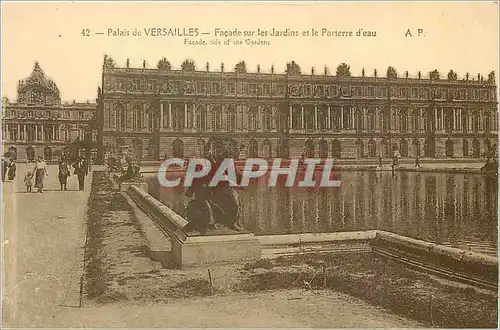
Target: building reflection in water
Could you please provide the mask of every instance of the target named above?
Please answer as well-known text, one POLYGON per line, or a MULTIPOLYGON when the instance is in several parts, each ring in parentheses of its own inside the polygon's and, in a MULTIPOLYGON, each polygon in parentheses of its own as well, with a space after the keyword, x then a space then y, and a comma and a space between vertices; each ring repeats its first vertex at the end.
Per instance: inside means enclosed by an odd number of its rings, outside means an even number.
MULTIPOLYGON (((342 176, 342 186, 338 188, 290 188, 282 187, 270 188, 263 182, 255 182, 240 192, 243 208, 243 225, 258 235, 264 235, 315 232, 330 232, 381 229, 434 242, 496 255, 497 245, 497 210, 498 184, 494 178, 468 174, 422 173, 398 172, 394 179, 390 172, 358 171, 343 171, 342 176)), ((183 189, 159 189, 155 176, 149 178, 150 193, 181 215, 188 200, 183 194, 183 189)))

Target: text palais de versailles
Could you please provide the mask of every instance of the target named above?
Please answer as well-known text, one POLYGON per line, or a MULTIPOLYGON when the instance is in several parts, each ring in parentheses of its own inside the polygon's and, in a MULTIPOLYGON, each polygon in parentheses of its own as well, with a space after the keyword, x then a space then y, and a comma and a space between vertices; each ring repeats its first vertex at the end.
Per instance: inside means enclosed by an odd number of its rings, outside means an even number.
MULTIPOLYGON (((217 152, 224 143, 237 148, 243 147, 243 153, 250 157, 298 157, 305 153, 310 157, 359 158, 390 157, 396 148, 403 157, 456 158, 482 158, 488 150, 493 150, 498 136, 498 118, 495 76, 492 71, 485 80, 480 74, 476 78, 469 75, 459 79, 452 69, 443 77, 437 70, 411 78, 407 71, 401 76, 390 66, 382 77, 376 71, 371 75, 352 76, 348 65, 343 63, 338 66, 334 75, 329 74, 327 67, 320 75, 313 68, 309 73, 303 73, 299 65, 293 61, 287 64, 284 73, 275 72, 274 66, 264 73, 258 65, 255 72, 248 71, 244 62, 239 62, 232 71, 226 71, 223 64, 216 70, 210 70, 208 62, 203 70, 199 70, 191 59, 183 62, 180 69, 174 69, 164 57, 154 68, 147 68, 144 60, 142 67, 132 68, 128 59, 125 67, 118 67, 110 57, 105 56, 102 71, 102 87, 98 92, 96 116, 98 159, 125 150, 136 159, 158 160, 167 157, 187 157, 200 156, 209 149, 217 152)), ((20 119, 7 116, 3 122, 10 127, 6 139, 7 147, 26 148, 37 145, 36 141, 12 141, 11 124, 19 124, 20 119)), ((22 108, 40 111, 51 105, 31 99, 23 99, 22 108)), ((48 91, 45 87, 31 84, 32 89, 48 91)), ((9 103, 7 111, 21 105, 9 103)), ((18 153, 18 158, 26 157, 24 151, 18 153)))

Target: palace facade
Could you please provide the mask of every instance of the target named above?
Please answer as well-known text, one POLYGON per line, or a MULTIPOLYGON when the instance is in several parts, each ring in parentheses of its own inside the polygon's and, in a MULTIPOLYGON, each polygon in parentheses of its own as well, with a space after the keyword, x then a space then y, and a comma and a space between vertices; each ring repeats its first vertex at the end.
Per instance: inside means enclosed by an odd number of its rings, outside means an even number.
POLYGON ((211 71, 207 63, 205 70, 198 70, 193 61, 187 60, 183 62, 180 70, 174 70, 165 58, 159 61, 155 69, 147 68, 145 61, 140 69, 130 67, 128 59, 125 67, 118 67, 110 57, 105 56, 102 74, 102 87, 98 96, 99 142, 103 145, 103 157, 126 149, 137 159, 159 160, 165 157, 187 157, 201 156, 209 149, 218 152, 225 143, 235 148, 244 147, 243 152, 248 157, 298 157, 304 154, 309 157, 355 158, 390 157, 396 148, 403 157, 454 158, 481 158, 490 150, 496 149, 498 134, 497 92, 494 71, 485 80, 481 75, 459 79, 454 71, 450 70, 444 78, 435 70, 424 76, 419 72, 417 77, 412 77, 406 72, 400 77, 394 68, 389 67, 384 77, 378 76, 376 71, 371 75, 351 76, 349 66, 343 63, 338 66, 335 75, 330 75, 327 68, 319 74, 312 69, 307 75, 296 62, 288 62, 285 73, 276 73, 273 66, 269 72, 262 72, 259 65, 255 72, 247 72, 245 62, 238 63, 233 71, 226 71, 223 63, 218 71, 211 71))
POLYGON ((95 124, 96 114, 96 103, 61 102, 59 90, 55 82, 45 75, 38 62, 36 62, 32 72, 27 78, 19 81, 17 91, 17 100, 14 104, 5 97, 2 101, 2 137, 4 153, 8 153, 19 161, 32 161, 41 156, 48 162, 59 160, 63 155, 74 158, 75 154, 88 154, 97 157, 97 132, 95 124), (91 144, 94 148, 88 148, 91 144))

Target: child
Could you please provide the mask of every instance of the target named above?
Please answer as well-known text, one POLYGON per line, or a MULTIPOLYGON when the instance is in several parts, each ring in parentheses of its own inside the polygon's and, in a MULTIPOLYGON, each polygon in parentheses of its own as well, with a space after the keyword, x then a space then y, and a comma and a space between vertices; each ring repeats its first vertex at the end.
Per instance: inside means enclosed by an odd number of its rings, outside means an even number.
POLYGON ((24 182, 26 186, 27 190, 27 192, 31 192, 32 190, 32 182, 33 174, 29 171, 28 171, 24 179, 24 182))

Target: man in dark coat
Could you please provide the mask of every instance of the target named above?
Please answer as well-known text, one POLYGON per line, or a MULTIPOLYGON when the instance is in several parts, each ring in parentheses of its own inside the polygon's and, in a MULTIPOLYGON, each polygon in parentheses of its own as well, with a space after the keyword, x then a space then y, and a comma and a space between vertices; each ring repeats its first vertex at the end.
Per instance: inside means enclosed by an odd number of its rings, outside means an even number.
POLYGON ((80 157, 77 161, 73 166, 75 169, 74 173, 77 175, 79 183, 79 190, 84 190, 84 183, 85 177, 88 173, 88 167, 83 157, 80 157))

